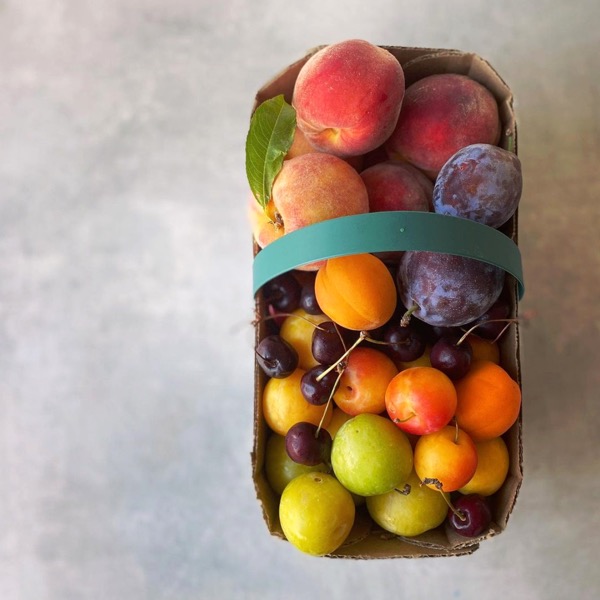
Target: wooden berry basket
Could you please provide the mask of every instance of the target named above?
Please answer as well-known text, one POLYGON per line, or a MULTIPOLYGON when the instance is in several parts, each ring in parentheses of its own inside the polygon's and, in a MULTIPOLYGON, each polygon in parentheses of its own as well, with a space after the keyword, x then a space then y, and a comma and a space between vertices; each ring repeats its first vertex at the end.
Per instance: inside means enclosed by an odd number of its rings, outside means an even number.
MULTIPOLYGON (((477 538, 464 538, 447 530, 442 526, 413 538, 397 536, 384 531, 373 522, 365 511, 358 511, 354 528, 345 543, 328 557, 365 559, 388 558, 406 558, 465 555, 474 552, 482 541, 500 533, 505 529, 515 504, 522 481, 522 414, 504 437, 509 451, 510 463, 508 476, 502 487, 491 497, 493 520, 490 532, 477 538)), ((383 46, 395 56, 403 67, 407 86, 423 77, 438 73, 457 73, 467 75, 488 88, 497 100, 502 124, 502 135, 498 146, 517 152, 517 132, 511 90, 489 63, 474 54, 453 50, 383 46)), ((265 448, 269 430, 262 413, 261 397, 267 378, 259 367, 255 365, 254 412, 254 443, 251 455, 254 484, 268 530, 272 535, 285 539, 278 518, 279 497, 271 489, 264 472, 265 448)), ((283 70, 257 92, 253 110, 264 101, 280 94, 290 103, 295 81, 302 66, 319 48, 315 48, 304 57, 283 70)), ((521 385, 518 323, 513 323, 500 339, 501 365, 521 385)), ((515 277, 506 277, 506 284, 511 301, 511 318, 518 317, 518 300, 524 290, 515 277)), ((516 214, 499 231, 516 248, 518 227, 516 214)), ((257 316, 266 315, 267 309, 257 282, 257 274, 255 270, 255 306, 257 316)), ((267 334, 266 321, 258 319, 255 328, 256 345, 267 334)), ((520 255, 509 260, 507 271, 520 275, 520 255), (516 260, 518 268, 511 271, 510 267, 516 260)), ((404 247, 401 240, 395 249, 435 249, 427 247, 428 240, 421 238, 416 245, 425 244, 423 248, 404 247)), ((351 249, 341 248, 337 254, 352 253, 351 249)), ((499 245, 497 251, 510 250, 509 246, 499 245)), ((255 258, 261 251, 254 243, 255 258)), ((358 251, 374 251, 369 246, 358 251)))

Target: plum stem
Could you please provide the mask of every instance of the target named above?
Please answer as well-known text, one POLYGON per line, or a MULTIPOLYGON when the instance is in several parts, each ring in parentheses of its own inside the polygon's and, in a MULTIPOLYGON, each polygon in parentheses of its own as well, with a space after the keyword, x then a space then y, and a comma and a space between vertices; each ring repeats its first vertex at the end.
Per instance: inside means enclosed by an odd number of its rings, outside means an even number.
POLYGON ((419 309, 419 305, 415 304, 409 308, 403 315, 400 321, 400 326, 402 327, 406 327, 409 325, 411 317, 414 312, 419 309))
POLYGON ((403 489, 394 488, 394 492, 395 491, 400 494, 405 495, 409 495, 411 491, 411 485, 407 483, 406 483, 403 488, 403 489))
POLYGON ((403 423, 408 421, 416 416, 416 413, 412 412, 409 416, 403 419, 395 418, 393 420, 394 423, 403 423))

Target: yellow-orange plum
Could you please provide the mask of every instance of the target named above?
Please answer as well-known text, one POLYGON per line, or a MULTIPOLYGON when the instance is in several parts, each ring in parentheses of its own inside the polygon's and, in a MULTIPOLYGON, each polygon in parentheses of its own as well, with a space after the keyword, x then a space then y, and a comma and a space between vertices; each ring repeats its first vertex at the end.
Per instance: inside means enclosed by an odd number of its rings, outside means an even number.
POLYGON ((385 409, 385 396, 388 385, 398 371, 392 360, 383 352, 367 347, 357 347, 349 355, 338 386, 334 395, 335 404, 347 414, 354 415, 366 412, 376 414, 382 413, 385 409))
POLYGON ((476 472, 478 458, 475 444, 469 435, 463 431, 449 425, 437 431, 420 437, 414 449, 414 468, 422 482, 436 490, 441 483, 441 490, 445 492, 455 491, 468 483, 476 472))
POLYGON ((455 388, 451 380, 443 373, 437 369, 430 367, 414 367, 402 371, 391 380, 385 392, 385 404, 388 414, 394 423, 404 431, 419 435, 429 434, 439 430, 450 422, 456 409, 457 397, 455 388))

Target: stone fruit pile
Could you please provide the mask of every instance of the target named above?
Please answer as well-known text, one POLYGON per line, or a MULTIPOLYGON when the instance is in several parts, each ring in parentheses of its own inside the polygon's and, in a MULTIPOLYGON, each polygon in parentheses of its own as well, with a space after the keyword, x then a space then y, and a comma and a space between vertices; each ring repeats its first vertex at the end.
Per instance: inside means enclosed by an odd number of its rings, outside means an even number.
MULTIPOLYGON (((285 537, 301 551, 324 556, 344 545, 361 510, 384 531, 410 539, 437 528, 470 538, 487 534, 492 524, 492 498, 508 477, 510 456, 503 436, 520 417, 521 389, 502 365, 498 341, 513 320, 504 270, 487 263, 448 254, 414 251, 381 254, 360 253, 314 262, 273 278, 260 290, 266 311, 256 317, 265 322, 268 332, 255 347, 256 361, 267 377, 260 401, 269 431, 263 468, 279 503, 279 519, 285 537)), ((279 98, 277 118, 260 139, 252 123, 246 147, 254 167, 264 158, 259 185, 251 185, 249 216, 255 243, 261 249, 296 229, 333 218, 378 211, 429 211, 476 221, 500 229, 516 212, 523 184, 517 155, 498 146, 501 126, 496 100, 488 89, 468 76, 449 73, 429 75, 406 87, 403 69, 391 52, 361 40, 349 40, 320 49, 300 68, 290 105, 279 98), (281 126, 284 110, 288 116, 287 125, 281 126)))

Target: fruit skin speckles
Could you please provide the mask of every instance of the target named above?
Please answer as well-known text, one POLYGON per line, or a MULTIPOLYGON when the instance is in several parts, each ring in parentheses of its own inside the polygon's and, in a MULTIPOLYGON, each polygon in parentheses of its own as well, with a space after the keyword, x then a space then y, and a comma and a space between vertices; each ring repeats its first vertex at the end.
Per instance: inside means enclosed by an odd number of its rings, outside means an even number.
POLYGON ((505 278, 505 271, 492 265, 468 258, 446 254, 410 251, 402 256, 397 272, 397 281, 400 299, 407 308, 415 307, 414 315, 430 325, 450 327, 463 325, 476 319, 490 308, 501 294, 505 278))
POLYGON ((460 149, 444 165, 437 176, 433 193, 433 206, 436 213, 469 219, 496 228, 500 227, 515 213, 521 197, 522 189, 522 173, 520 160, 515 154, 499 147, 488 144, 474 144, 460 149))
POLYGON ((282 494, 279 507, 279 516, 282 529, 289 542, 305 553, 318 556, 329 554, 338 548, 349 535, 355 518, 355 505, 351 495, 331 474, 310 472, 296 477, 287 485, 282 494))

